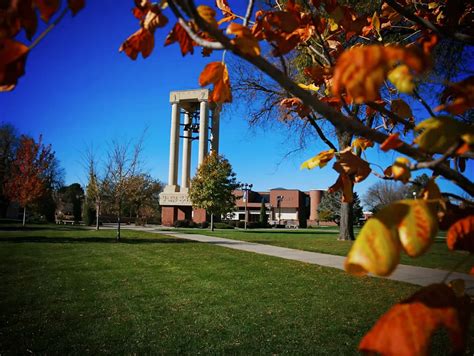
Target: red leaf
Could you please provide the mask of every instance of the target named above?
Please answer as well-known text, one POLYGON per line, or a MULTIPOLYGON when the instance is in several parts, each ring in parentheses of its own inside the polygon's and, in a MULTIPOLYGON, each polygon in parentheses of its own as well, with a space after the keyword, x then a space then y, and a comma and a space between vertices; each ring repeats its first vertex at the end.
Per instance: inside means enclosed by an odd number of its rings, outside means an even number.
POLYGON ((5 39, 0 45, 0 91, 12 90, 21 76, 25 73, 24 69, 27 56, 29 50, 27 46, 19 42, 9 39, 5 39))
POLYGON ((140 52, 142 53, 142 57, 144 58, 148 57, 151 53, 154 47, 154 38, 153 34, 149 31, 143 28, 142 28, 133 34, 123 43, 119 49, 120 52, 124 51, 132 60, 136 60, 137 57, 140 52))
POLYGON ((184 56, 188 53, 194 54, 194 46, 195 44, 184 28, 177 22, 171 31, 166 38, 164 45, 167 46, 173 43, 177 42, 179 43, 182 55, 184 56))
POLYGON ((70 9, 73 15, 76 15, 79 11, 83 9, 85 5, 85 0, 68 0, 68 6, 70 9))
POLYGON ((59 8, 60 6, 60 0, 33 0, 34 4, 38 7, 40 14, 40 15, 43 20, 43 21, 48 22, 50 19, 59 8))
POLYGON ((396 133, 389 135, 387 139, 380 145, 381 150, 385 152, 391 149, 395 149, 401 146, 403 143, 399 138, 399 133, 396 133))
POLYGON ((447 234, 447 245, 450 250, 466 250, 470 252, 470 253, 474 253, 474 214, 459 220, 450 227, 447 234))
POLYGON ((470 317, 469 300, 468 296, 457 297, 451 288, 443 284, 435 284, 423 288, 406 300, 393 306, 387 313, 382 316, 362 340, 358 349, 363 352, 387 355, 428 355, 431 337, 436 330, 442 327, 447 329, 453 348, 454 353, 462 354, 465 347, 466 337, 470 317))

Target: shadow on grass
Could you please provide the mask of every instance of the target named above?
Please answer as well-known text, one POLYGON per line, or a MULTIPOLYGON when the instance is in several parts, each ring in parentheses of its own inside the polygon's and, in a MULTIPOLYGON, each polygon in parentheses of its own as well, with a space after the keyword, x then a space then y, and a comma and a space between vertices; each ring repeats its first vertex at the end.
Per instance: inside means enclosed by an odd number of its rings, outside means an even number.
POLYGON ((44 230, 65 231, 80 231, 89 230, 89 228, 83 226, 73 225, 49 225, 45 224, 43 225, 32 225, 28 226, 14 225, 0 225, 0 231, 33 231, 44 230))
POLYGON ((315 235, 337 235, 340 233, 337 231, 327 231, 295 230, 238 230, 244 233, 257 234, 276 234, 274 235, 281 234, 287 235, 289 234, 302 235, 300 234, 315 235))
POLYGON ((110 243, 133 244, 160 244, 175 243, 179 244, 184 243, 198 243, 195 241, 182 239, 168 238, 158 238, 154 239, 138 238, 130 238, 124 237, 117 241, 115 237, 87 237, 81 238, 57 237, 35 236, 28 237, 0 237, 0 242, 15 243, 86 243, 110 243))

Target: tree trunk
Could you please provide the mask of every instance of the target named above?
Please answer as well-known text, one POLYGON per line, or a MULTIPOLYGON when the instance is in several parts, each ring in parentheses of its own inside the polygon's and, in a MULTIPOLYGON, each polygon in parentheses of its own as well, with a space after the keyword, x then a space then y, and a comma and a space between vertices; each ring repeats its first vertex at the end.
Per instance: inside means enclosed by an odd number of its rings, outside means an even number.
POLYGON ((352 203, 346 203, 342 202, 341 205, 341 209, 340 213, 341 217, 340 222, 340 229, 339 236, 338 240, 355 240, 354 235, 353 227, 352 208, 352 203))
POLYGON ((98 204, 96 204, 96 228, 97 232, 99 229, 99 225, 100 209, 100 205, 98 204))
MULTIPOLYGON (((340 230, 338 240, 355 240, 354 235, 352 213, 352 203, 346 203, 342 202, 340 210, 340 230)), ((337 131, 337 135, 339 147, 339 150, 342 150, 350 146, 352 140, 352 136, 350 133, 346 132, 337 131)))
POLYGON ((25 226, 26 222, 26 206, 24 206, 23 213, 23 217, 22 226, 25 226))
POLYGON ((211 227, 211 231, 214 231, 214 214, 211 214, 211 225, 210 223, 211 227))
POLYGON ((120 237, 121 231, 121 218, 119 213, 117 216, 117 228, 116 241, 118 242, 120 240, 121 236, 120 237))

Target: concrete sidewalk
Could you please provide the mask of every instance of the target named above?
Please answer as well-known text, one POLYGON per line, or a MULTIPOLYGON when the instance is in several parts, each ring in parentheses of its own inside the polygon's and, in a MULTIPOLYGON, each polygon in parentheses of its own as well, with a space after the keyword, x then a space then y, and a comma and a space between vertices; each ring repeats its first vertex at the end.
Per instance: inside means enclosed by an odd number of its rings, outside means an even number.
MULTIPOLYGON (((196 234, 176 233, 159 229, 138 227, 128 227, 127 225, 126 229, 130 229, 158 233, 174 237, 201 242, 238 250, 250 252, 292 260, 344 270, 344 265, 345 257, 320 253, 299 250, 269 245, 229 239, 196 234)), ((474 295, 474 277, 468 274, 456 272, 449 273, 448 271, 429 268, 412 266, 399 264, 395 271, 389 277, 380 277, 413 284, 423 286, 442 282, 445 278, 447 282, 454 279, 465 279, 467 292, 471 295, 474 295)))
MULTIPOLYGON (((230 239, 201 235, 167 232, 161 232, 172 237, 207 243, 238 250, 250 252, 313 264, 340 269, 344 270, 344 265, 345 257, 293 249, 230 239)), ((424 286, 435 283, 440 283, 447 276, 449 272, 443 270, 412 266, 404 265, 400 264, 394 272, 388 277, 383 277, 393 280, 424 286)), ((474 294, 474 277, 468 274, 453 272, 448 276, 447 281, 454 279, 461 279, 465 280, 469 294, 474 294)))

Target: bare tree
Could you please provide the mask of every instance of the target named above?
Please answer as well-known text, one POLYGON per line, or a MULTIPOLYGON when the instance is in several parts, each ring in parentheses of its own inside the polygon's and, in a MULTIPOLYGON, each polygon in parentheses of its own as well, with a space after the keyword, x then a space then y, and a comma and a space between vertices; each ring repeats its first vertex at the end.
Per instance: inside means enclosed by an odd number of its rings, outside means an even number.
POLYGON ((130 141, 125 143, 114 140, 111 144, 107 154, 106 169, 106 174, 104 182, 104 186, 110 208, 117 218, 117 229, 116 240, 120 241, 120 233, 123 205, 127 198, 130 188, 130 178, 138 174, 140 163, 139 158, 142 150, 143 136, 134 144, 130 141))
POLYGON ((369 188, 363 198, 364 203, 368 206, 370 210, 374 212, 385 206, 398 200, 402 200, 407 194, 407 187, 400 183, 392 181, 383 180, 377 182, 369 188))

